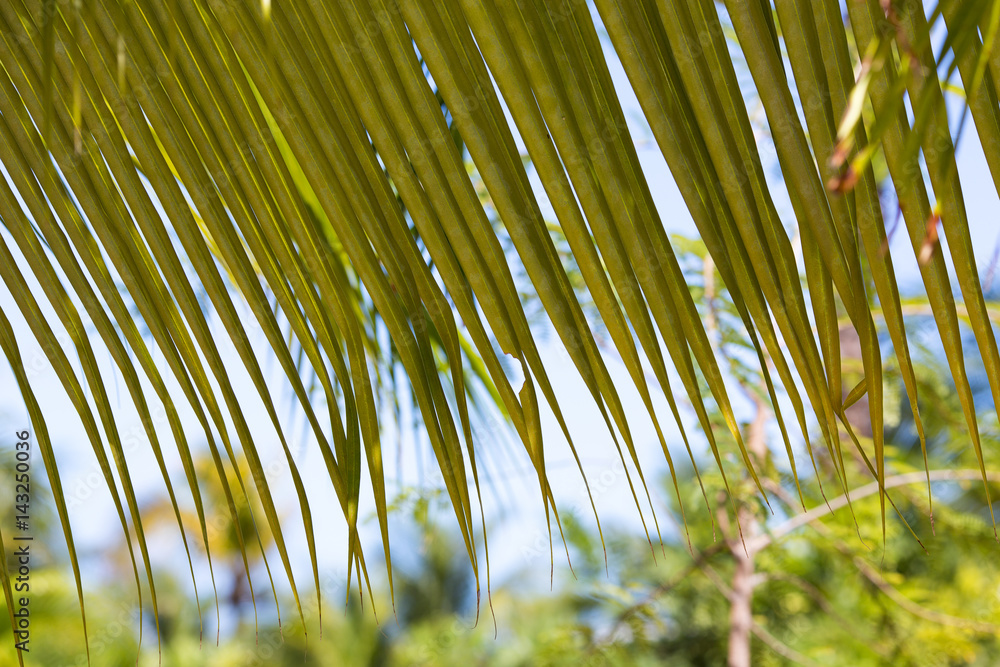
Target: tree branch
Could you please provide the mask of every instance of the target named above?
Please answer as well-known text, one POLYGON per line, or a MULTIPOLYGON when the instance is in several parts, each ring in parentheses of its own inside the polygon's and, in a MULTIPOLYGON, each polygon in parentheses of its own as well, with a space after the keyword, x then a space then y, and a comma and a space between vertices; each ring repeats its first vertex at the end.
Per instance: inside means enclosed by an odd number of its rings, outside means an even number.
POLYGON ((776 653, 781 656, 795 663, 809 667, 819 667, 819 664, 806 656, 798 652, 771 634, 757 622, 753 622, 751 627, 753 634, 776 653))
MULTIPOLYGON (((747 548, 751 551, 759 551, 775 541, 805 525, 815 521, 842 508, 848 504, 847 495, 841 495, 806 512, 796 515, 763 534, 758 535, 747 541, 747 548)), ((929 472, 930 482, 951 481, 971 481, 982 480, 982 473, 978 470, 968 469, 958 470, 934 470, 929 472)), ((884 486, 886 489, 927 482, 927 472, 913 472, 886 477, 884 486)), ((879 482, 872 482, 853 491, 850 495, 852 502, 879 492, 879 482)), ((987 472, 987 480, 995 483, 1000 481, 1000 474, 987 472)))

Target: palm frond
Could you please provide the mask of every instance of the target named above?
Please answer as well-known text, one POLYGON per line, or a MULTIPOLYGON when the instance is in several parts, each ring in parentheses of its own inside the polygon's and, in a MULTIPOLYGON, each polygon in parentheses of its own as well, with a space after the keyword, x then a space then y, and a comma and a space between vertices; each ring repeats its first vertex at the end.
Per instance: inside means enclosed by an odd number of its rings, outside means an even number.
MULTIPOLYGON (((546 518, 562 531, 546 464, 540 414, 551 410, 583 473, 565 406, 559 403, 519 292, 522 271, 599 411, 624 465, 638 510, 653 506, 629 421, 651 418, 677 490, 677 472, 652 397, 662 391, 694 464, 670 377, 675 372, 726 481, 721 438, 734 441, 743 469, 767 503, 758 465, 747 448, 719 360, 664 224, 638 156, 597 27, 602 24, 756 355, 798 488, 793 439, 779 405, 786 396, 820 483, 833 481, 851 499, 842 428, 879 484, 884 526, 883 357, 875 319, 887 328, 926 459, 917 389, 872 157, 884 154, 985 482, 986 471, 949 273, 936 234, 940 222, 995 404, 1000 408, 1000 357, 977 271, 944 93, 956 68, 994 180, 1000 185, 999 3, 944 0, 929 16, 919 2, 852 1, 844 18, 838 0, 755 2, 696 0, 529 0, 194 2, 16 0, 0 4, 0 202, 0 275, 28 328, 49 358, 87 431, 125 531, 138 589, 142 561, 155 614, 156 594, 143 525, 115 417, 84 321, 89 321, 118 367, 153 448, 187 550, 188 541, 146 386, 164 407, 207 549, 206 512, 189 442, 204 435, 249 569, 237 507, 254 494, 302 616, 288 548, 258 447, 208 320, 218 318, 278 436, 296 490, 316 589, 320 583, 315 535, 327 513, 313 510, 282 418, 236 305, 247 306, 304 414, 349 528, 349 577, 369 580, 358 528, 364 469, 368 471, 391 584, 380 392, 385 354, 405 374, 480 587, 479 541, 486 539, 477 459, 468 368, 513 426, 534 469, 546 518), (767 177, 733 59, 744 61, 759 95, 799 233, 805 278, 767 177), (580 293, 585 292, 641 398, 644 410, 630 410, 614 383, 580 293), (845 393, 839 340, 845 324, 858 334, 865 380, 845 393), (77 374, 29 284, 36 283, 71 340, 83 372, 77 374), (872 441, 855 437, 844 411, 866 393, 872 441), (834 467, 834 481, 819 475, 809 434, 813 418, 834 467), (181 405, 194 411, 201 433, 187 433, 178 415, 181 405), (154 343, 171 371, 165 378, 150 355, 154 343), (519 144, 545 191, 534 191, 519 144), (518 389, 507 376, 511 360, 524 377, 518 389), (709 413, 722 414, 726 433, 716 433, 709 413), (931 27, 944 27, 945 41, 935 45, 931 27), (373 321, 392 343, 382 350, 373 321), (543 199, 558 221, 545 221, 543 199), (567 246, 553 242, 553 223, 567 246)), ((53 451, 7 315, 0 319, 0 338, 31 415, 83 595, 53 451)))

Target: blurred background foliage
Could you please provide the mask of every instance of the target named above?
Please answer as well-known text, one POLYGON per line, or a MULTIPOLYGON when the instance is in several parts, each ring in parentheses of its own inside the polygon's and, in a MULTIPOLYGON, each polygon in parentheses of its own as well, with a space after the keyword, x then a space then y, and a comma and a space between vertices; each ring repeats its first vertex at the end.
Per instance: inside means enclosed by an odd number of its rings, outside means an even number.
MULTIPOLYGON (((676 238, 690 285, 732 378, 758 410, 744 427, 748 443, 755 419, 766 421, 763 469, 768 471, 772 513, 748 492, 749 478, 740 479, 736 443, 720 439, 735 498, 749 499, 731 507, 718 472, 703 472, 700 485, 691 467, 679 467, 681 513, 668 475, 657 484, 664 544, 635 531, 604 525, 604 547, 590 516, 562 512, 571 568, 556 553, 551 590, 537 584, 549 550, 524 552, 521 566, 492 581, 492 596, 477 606, 474 581, 443 490, 431 484, 398 490, 388 509, 398 529, 400 562, 394 567, 394 611, 386 580, 372 567, 374 598, 344 591, 344 572, 324 572, 322 637, 313 593, 305 593, 308 640, 294 614, 279 627, 262 562, 250 554, 251 594, 236 538, 228 521, 209 522, 222 624, 216 628, 213 597, 202 590, 201 618, 184 569, 158 571, 160 648, 148 606, 140 623, 134 592, 114 571, 127 567, 122 543, 109 543, 82 558, 104 563, 105 575, 88 578, 87 610, 92 665, 144 665, 187 666, 314 665, 567 665, 716 665, 725 663, 737 563, 752 550, 752 648, 754 665, 994 665, 1000 663, 1000 568, 996 568, 996 540, 956 395, 939 349, 926 345, 915 355, 930 453, 929 469, 961 478, 934 482, 933 522, 929 518, 922 453, 898 374, 887 367, 886 441, 893 465, 886 478, 915 481, 889 490, 897 512, 890 511, 883 544, 877 492, 853 498, 850 509, 836 501, 837 489, 821 491, 814 478, 803 477, 802 496, 815 521, 807 522, 771 416, 761 396, 761 378, 749 358, 746 337, 724 288, 716 290, 712 270, 699 241, 676 238), (706 496, 714 508, 710 521, 704 512, 706 496), (734 523, 733 507, 740 517, 743 541, 734 523)), ((31 603, 32 637, 27 665, 63 666, 86 665, 74 586, 62 555, 45 547, 60 542, 49 495, 36 485, 31 603)), ((985 400, 982 424, 988 470, 1000 466, 997 422, 985 400)), ((149 534, 176 530, 167 499, 148 501, 149 534)), ((0 624, 0 664, 14 664, 13 642, 6 624, 0 624)), ((863 460, 849 461, 857 495, 867 474, 863 460)), ((908 320, 916 340, 929 317, 918 313, 908 320)), ((12 494, 10 469, 0 473, 0 498, 12 494)), ((0 521, 11 525, 13 508, 0 503, 0 521)), ((975 389, 986 391, 986 379, 970 368, 975 389)), ((0 463, 12 469, 13 452, 2 450, 0 463)), ((817 445, 819 468, 831 465, 817 445)), ((702 471, 714 471, 707 458, 696 462, 702 471)), ((292 599, 281 599, 280 608, 294 610, 292 599)), ((209 485, 206 495, 222 494, 209 485)))

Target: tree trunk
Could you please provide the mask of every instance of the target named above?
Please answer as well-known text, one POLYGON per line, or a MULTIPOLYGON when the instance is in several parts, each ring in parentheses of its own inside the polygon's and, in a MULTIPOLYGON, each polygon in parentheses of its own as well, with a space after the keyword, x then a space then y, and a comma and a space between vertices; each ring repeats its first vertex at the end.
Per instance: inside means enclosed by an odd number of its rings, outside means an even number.
MULTIPOLYGON (((846 399, 855 384, 864 377, 860 338, 852 325, 846 325, 840 328, 840 353, 843 376, 842 399, 846 399)), ((849 424, 857 435, 870 438, 873 434, 869 411, 869 397, 867 393, 852 406, 845 411, 845 415, 849 424)))
MULTIPOLYGON (((745 536, 742 541, 738 535, 729 540, 729 549, 735 562, 730 601, 728 660, 728 667, 750 667, 751 659, 752 605, 754 582, 754 556, 743 541, 749 542, 758 533, 758 522, 751 505, 741 505, 738 511, 738 520, 745 536)), ((766 427, 770 412, 766 403, 755 398, 756 412, 754 420, 750 425, 746 440, 746 446, 753 462, 758 465, 766 461, 767 454, 766 439, 766 427)))
POLYGON ((753 554, 749 555, 740 548, 740 552, 734 552, 736 566, 732 584, 732 592, 730 600, 730 626, 728 652, 728 667, 750 667, 751 659, 752 604, 754 569, 753 554))

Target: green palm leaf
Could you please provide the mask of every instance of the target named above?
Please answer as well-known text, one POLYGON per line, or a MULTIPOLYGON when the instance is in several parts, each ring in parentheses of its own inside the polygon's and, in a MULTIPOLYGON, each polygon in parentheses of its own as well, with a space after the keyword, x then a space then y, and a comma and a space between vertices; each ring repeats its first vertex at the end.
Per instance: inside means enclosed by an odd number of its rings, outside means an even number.
MULTIPOLYGON (((948 268, 935 237, 939 220, 994 402, 1000 407, 1000 358, 976 264, 939 69, 950 51, 990 169, 1000 184, 998 3, 945 1, 928 16, 914 3, 848 2, 849 20, 834 0, 714 3, 709 0, 494 0, 195 2, 16 0, 0 5, 0 156, 8 176, 1 185, 0 275, 30 332, 46 351, 82 420, 126 532, 137 586, 141 558, 156 614, 154 579, 129 469, 84 316, 117 365, 153 448, 194 571, 176 492, 190 493, 207 550, 206 510, 189 443, 204 434, 249 569, 237 506, 256 496, 264 515, 253 536, 262 552, 267 530, 303 617, 283 528, 257 445, 208 320, 217 317, 274 429, 292 476, 316 589, 320 580, 315 536, 333 517, 314 508, 237 303, 245 304, 288 382, 321 453, 348 530, 348 561, 362 588, 369 576, 357 522, 366 467, 392 585, 380 399, 384 364, 405 374, 479 585, 480 540, 486 542, 478 460, 490 443, 474 441, 472 372, 518 435, 536 474, 544 511, 562 531, 541 431, 541 401, 552 411, 583 474, 566 407, 559 403, 519 291, 526 281, 576 368, 620 455, 639 516, 654 508, 630 423, 651 418, 679 495, 678 474, 652 397, 662 391, 694 464, 670 372, 676 372, 726 483, 741 468, 767 503, 761 463, 749 452, 712 338, 679 263, 640 162, 604 49, 613 49, 752 345, 801 498, 792 438, 779 404, 787 397, 820 485, 826 482, 809 434, 817 429, 849 505, 851 488, 840 429, 845 429, 879 485, 884 529, 883 356, 875 320, 888 330, 926 460, 925 435, 873 158, 884 156, 986 483, 986 469, 948 268), (744 61, 760 99, 798 228, 805 277, 767 177, 734 59, 744 61), (185 472, 186 492, 172 485, 146 386, 162 404, 185 472), (598 319, 640 395, 643 410, 627 407, 594 334, 598 319), (864 379, 845 396, 840 341, 844 325, 859 336, 864 379), (844 411, 866 394, 872 439, 855 437, 844 411), (70 336, 83 373, 78 376, 53 331, 41 295, 70 336), (191 408, 201 433, 186 433, 178 413, 191 408), (160 372, 141 328, 164 357, 170 375, 160 372), (553 224, 569 248, 570 268, 553 240, 553 224), (738 450, 738 468, 725 463, 724 441, 738 450), (545 193, 533 189, 519 140, 545 193), (525 378, 519 388, 507 376, 512 361, 525 378), (717 434, 710 416, 718 408, 725 428, 717 434), (932 43, 932 25, 945 28, 942 44, 932 43), (602 46, 597 17, 611 41, 602 46)), ((74 545, 40 403, 24 372, 9 312, 0 321, 0 340, 33 418, 83 601, 74 545)))

